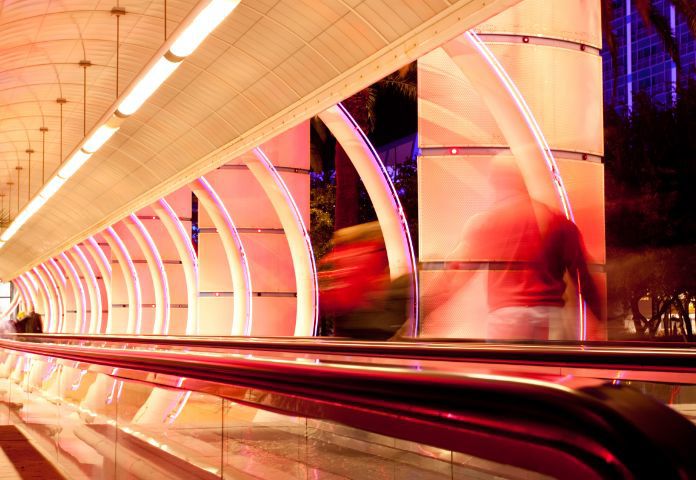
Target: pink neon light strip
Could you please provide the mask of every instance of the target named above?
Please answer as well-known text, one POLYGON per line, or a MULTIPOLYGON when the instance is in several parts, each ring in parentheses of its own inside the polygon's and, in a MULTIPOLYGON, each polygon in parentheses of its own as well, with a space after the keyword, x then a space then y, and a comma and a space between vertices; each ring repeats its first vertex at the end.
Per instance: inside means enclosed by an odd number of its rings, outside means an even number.
POLYGON ((19 292, 22 298, 23 306, 25 309, 29 308, 30 302, 30 297, 26 289, 26 285, 24 285, 23 280, 18 275, 13 281, 19 292))
MULTIPOLYGON (((186 251, 191 272, 188 276, 192 276, 194 278, 186 278, 187 283, 188 305, 188 315, 186 333, 198 334, 198 323, 196 318, 198 314, 196 311, 191 311, 196 304, 196 297, 198 294, 198 281, 199 275, 198 270, 198 260, 190 236, 186 231, 181 221, 167 201, 165 199, 161 199, 155 204, 162 208, 170 222, 176 230, 177 238, 172 238, 173 242, 182 246, 186 251), (190 331, 189 322, 196 327, 190 331)), ((168 221, 163 218, 163 222, 168 221)))
POLYGON ((53 275, 57 276, 59 283, 60 288, 61 286, 60 292, 61 302, 63 306, 61 312, 56 330, 57 332, 62 333, 63 331, 66 314, 67 306, 67 300, 64 296, 67 294, 66 289, 66 278, 58 264, 54 258, 49 259, 49 263, 51 267, 49 270, 53 275))
POLYGON ((398 216, 400 224, 402 237, 402 243, 406 246, 407 252, 407 256, 410 262, 411 283, 412 311, 413 320, 410 334, 414 337, 418 335, 419 329, 419 288, 416 259, 407 220, 406 220, 403 208, 395 188, 380 157, 369 140, 360 127, 347 110, 340 102, 337 106, 343 115, 352 126, 362 141, 363 147, 366 148, 372 158, 374 165, 378 168, 381 173, 381 180, 384 188, 390 193, 394 210, 398 216))
POLYGON ((285 182, 279 174, 276 169, 263 150, 257 147, 254 152, 258 160, 263 164, 278 186, 287 204, 289 205, 293 215, 294 222, 301 233, 305 242, 305 246, 308 253, 312 278, 313 311, 312 330, 314 336, 316 336, 318 331, 318 315, 319 295, 316 265, 310 237, 299 209, 285 182))
MULTIPOLYGON (((574 217, 566 189, 563 183, 557 164, 543 133, 525 100, 515 84, 495 56, 473 31, 466 31, 464 36, 489 64, 492 68, 512 97, 534 137, 545 160, 551 176, 551 180, 557 193, 567 219, 574 222, 574 217)), ((582 287, 578 276, 578 290, 579 320, 578 331, 580 340, 587 340, 587 331, 586 306, 582 294, 582 287)))
POLYGON ((43 312, 47 319, 47 324, 51 325, 53 314, 53 305, 50 299, 50 295, 46 284, 41 276, 36 270, 36 266, 34 268, 25 272, 28 277, 32 279, 32 280, 41 292, 44 301, 42 302, 46 310, 43 312))
POLYGON ((65 253, 63 251, 59 256, 69 275, 73 282, 73 286, 76 290, 78 303, 76 307, 80 314, 81 324, 78 331, 76 326, 77 333, 85 333, 86 311, 86 298, 84 288, 79 279, 79 276, 74 266, 65 253))
MULTIPOLYGON (((145 227, 135 214, 131 214, 129 218, 135 226, 146 244, 155 263, 156 268, 159 272, 159 288, 163 296, 162 300, 163 304, 159 308, 163 308, 162 317, 162 322, 159 332, 152 333, 166 335, 169 329, 170 315, 170 296, 167 276, 161 256, 151 236, 145 227)), ((153 282, 156 281, 153 274, 153 282)), ((158 323, 156 318, 155 323, 158 323)))
POLYGON ((97 280, 91 265, 79 246, 75 245, 72 249, 75 253, 83 268, 81 268, 88 278, 88 288, 90 291, 90 305, 91 309, 89 333, 99 333, 102 320, 102 315, 101 294, 97 280), (93 287, 90 290, 89 286, 93 287))
POLYGON ((135 308, 135 320, 134 331, 129 333, 139 334, 141 326, 142 307, 142 303, 139 279, 138 275, 129 252, 128 251, 122 240, 112 227, 107 227, 105 231, 110 239, 115 243, 119 253, 125 261, 125 263, 128 269, 132 283, 133 293, 135 299, 136 305, 129 305, 129 308, 135 308))
POLYGON ((105 269, 110 276, 112 273, 112 269, 109 261, 103 251, 101 247, 93 237, 89 237, 86 241, 91 245, 99 258, 99 260, 105 269))
POLYGON ((21 297, 21 293, 17 287, 17 291, 13 297, 7 309, 1 314, 0 315, 0 319, 2 319, 10 315, 13 310, 18 306, 21 297))
POLYGON ((34 267, 31 271, 37 278, 41 287, 41 289, 46 299, 46 305, 48 309, 46 317, 47 318, 45 326, 47 332, 51 332, 55 321, 55 310, 56 304, 55 297, 52 293, 52 290, 48 288, 48 285, 39 271, 38 267, 34 267))
POLYGON ((36 309, 38 305, 36 300, 35 286, 33 286, 31 282, 24 273, 16 278, 20 279, 24 286, 29 298, 29 304, 24 307, 29 308, 36 309))
POLYGON ((112 329, 112 307, 111 303, 112 293, 111 283, 112 273, 112 268, 101 247, 93 237, 89 237, 85 242, 85 248, 94 262, 101 276, 101 285, 104 290, 107 304, 106 307, 107 313, 106 322, 103 333, 110 334, 112 329))
POLYGON ((205 178, 202 175, 198 180, 198 184, 205 190, 218 210, 224 222, 228 232, 230 233, 241 258, 242 275, 246 289, 246 301, 247 305, 245 322, 243 331, 246 336, 250 336, 252 325, 252 289, 248 263, 246 254, 238 232, 224 204, 216 192, 205 178))
POLYGON ((50 271, 45 264, 41 264, 39 267, 43 270, 50 283, 55 294, 55 299, 57 306, 58 311, 55 316, 55 324, 47 326, 47 331, 51 331, 58 332, 58 328, 62 323, 62 318, 64 310, 63 305, 61 292, 52 275, 50 271))

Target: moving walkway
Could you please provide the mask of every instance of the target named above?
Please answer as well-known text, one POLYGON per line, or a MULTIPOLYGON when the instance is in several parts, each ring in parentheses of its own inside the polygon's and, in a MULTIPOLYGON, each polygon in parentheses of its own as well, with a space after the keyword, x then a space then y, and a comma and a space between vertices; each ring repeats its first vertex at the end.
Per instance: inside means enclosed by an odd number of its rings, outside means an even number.
POLYGON ((690 421, 692 356, 690 349, 660 350, 649 346, 559 344, 548 348, 521 344, 507 345, 470 342, 394 343, 361 343, 330 339, 152 337, 52 335, 19 335, 0 340, 3 354, 0 376, 0 406, 5 421, 19 427, 68 478, 417 478, 687 478, 696 476, 696 462, 689 450, 696 437, 696 429, 690 421))

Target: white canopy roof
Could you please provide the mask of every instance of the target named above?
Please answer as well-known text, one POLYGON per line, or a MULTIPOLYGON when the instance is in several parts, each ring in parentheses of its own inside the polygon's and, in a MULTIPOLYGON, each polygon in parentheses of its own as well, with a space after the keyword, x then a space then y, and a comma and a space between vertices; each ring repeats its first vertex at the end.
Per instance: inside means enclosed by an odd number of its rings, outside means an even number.
MULTIPOLYGON (((121 128, 0 251, 0 278, 7 280, 269 138, 332 105, 519 0, 244 0, 138 111, 125 120, 121 128)), ((16 216, 18 183, 20 209, 28 200, 29 149, 31 149, 31 194, 36 194, 42 183, 42 160, 47 180, 112 105, 165 42, 164 0, 6 0, 0 4, 0 191, 16 216), (116 4, 127 12, 119 17, 119 51, 117 56, 117 16, 111 13, 116 4), (68 102, 62 105, 62 143, 60 97, 68 102), (79 62, 86 60, 92 64, 84 69, 79 62)), ((166 0, 167 30, 170 34, 198 3, 192 0, 166 0)))

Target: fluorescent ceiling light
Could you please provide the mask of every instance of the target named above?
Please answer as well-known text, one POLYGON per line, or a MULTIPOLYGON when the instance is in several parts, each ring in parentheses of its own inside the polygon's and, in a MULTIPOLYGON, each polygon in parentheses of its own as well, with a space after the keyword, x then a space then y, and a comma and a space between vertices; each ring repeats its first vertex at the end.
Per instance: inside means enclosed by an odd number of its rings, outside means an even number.
POLYGON ((238 5, 240 0, 212 0, 196 17, 193 21, 179 36, 174 42, 170 48, 170 52, 179 57, 185 57, 191 54, 200 44, 238 5))
POLYGON ((65 179, 57 176, 54 176, 42 189, 38 195, 42 197, 47 200, 53 196, 61 187, 65 181, 65 179))
POLYGON ((105 142, 109 140, 114 133, 120 128, 118 127, 114 127, 104 124, 96 130, 84 144, 82 148, 85 151, 89 153, 93 153, 97 151, 105 142))
POLYGON ((35 196, 31 201, 23 210, 22 213, 26 213, 27 217, 31 217, 45 204, 46 200, 45 198, 39 196, 35 196))
POLYGON ((9 227, 5 230, 0 238, 1 241, 6 242, 12 237, 21 226, 22 225, 18 222, 19 218, 18 216, 9 227))
POLYGON ((181 62, 172 62, 162 56, 152 67, 118 106, 118 112, 125 116, 130 115, 137 111, 142 105, 172 73, 179 66, 181 62))
POLYGON ((91 156, 92 154, 80 149, 66 162, 58 172, 57 175, 62 178, 66 180, 70 178, 91 156))

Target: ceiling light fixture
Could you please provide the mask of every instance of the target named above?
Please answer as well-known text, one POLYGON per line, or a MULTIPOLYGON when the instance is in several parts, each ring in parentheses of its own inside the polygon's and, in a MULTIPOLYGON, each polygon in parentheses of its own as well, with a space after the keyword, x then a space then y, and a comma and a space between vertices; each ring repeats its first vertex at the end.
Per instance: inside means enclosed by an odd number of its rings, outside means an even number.
POLYGON ((107 142, 119 128, 119 126, 113 126, 108 123, 98 128, 82 146, 82 150, 90 154, 96 152, 102 145, 107 142))
POLYGON ((58 172, 57 176, 67 180, 91 157, 92 153, 84 151, 83 149, 80 149, 71 156, 69 160, 65 162, 58 172))
POLYGON ((54 176, 42 189, 39 195, 47 200, 51 197, 58 191, 65 181, 66 180, 58 176, 54 176))
MULTIPOLYGON (((132 88, 128 89, 127 93, 110 116, 79 146, 48 183, 43 186, 38 195, 31 200, 17 216, 10 226, 0 236, 0 249, 15 234, 27 220, 39 210, 84 163, 108 141, 119 128, 124 118, 136 112, 143 104, 181 64, 185 57, 193 53, 202 42, 239 4, 241 0, 211 0, 206 6, 199 9, 187 24, 182 23, 181 28, 170 38, 171 42, 168 50, 157 60, 150 64, 132 88)), ((62 148, 62 106, 66 99, 61 98, 57 100, 61 108, 61 150, 62 148)), ((82 61, 79 65, 85 68, 90 65, 88 61, 82 61)), ((83 87, 86 88, 86 77, 83 87)))
POLYGON ((142 105, 180 65, 182 59, 169 60, 166 55, 161 57, 145 75, 141 78, 130 92, 118 106, 117 114, 121 116, 128 116, 136 112, 142 105))
POLYGON ((213 0, 204 8, 177 38, 171 46, 170 51, 173 55, 183 58, 193 53, 200 44, 237 6, 240 0, 213 0))

